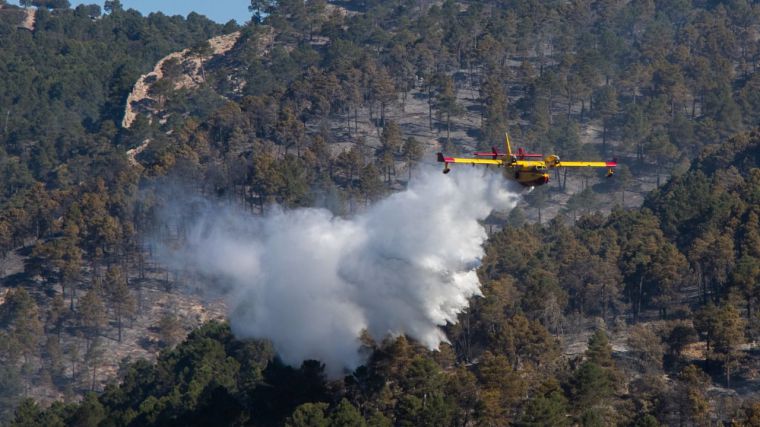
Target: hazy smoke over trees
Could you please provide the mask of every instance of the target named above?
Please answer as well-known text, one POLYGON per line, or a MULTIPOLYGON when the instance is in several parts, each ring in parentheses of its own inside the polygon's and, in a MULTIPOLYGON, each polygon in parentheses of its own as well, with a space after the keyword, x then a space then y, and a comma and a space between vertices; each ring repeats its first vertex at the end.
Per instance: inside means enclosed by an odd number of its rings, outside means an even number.
POLYGON ((506 183, 499 174, 461 168, 446 177, 438 171, 424 171, 412 182, 407 190, 394 194, 351 219, 338 218, 325 209, 274 210, 262 217, 231 208, 206 208, 189 232, 186 244, 167 258, 175 267, 190 268, 223 285, 226 290, 232 328, 239 337, 269 338, 285 363, 299 365, 304 359, 316 359, 326 363, 329 374, 336 375, 361 363, 359 337, 364 329, 377 341, 388 335, 407 334, 432 349, 446 339, 439 326, 457 320, 457 314, 467 307, 469 297, 479 294, 479 283, 475 270, 482 256, 486 232, 477 221, 486 218, 493 209, 512 209, 518 197, 506 189, 506 183))

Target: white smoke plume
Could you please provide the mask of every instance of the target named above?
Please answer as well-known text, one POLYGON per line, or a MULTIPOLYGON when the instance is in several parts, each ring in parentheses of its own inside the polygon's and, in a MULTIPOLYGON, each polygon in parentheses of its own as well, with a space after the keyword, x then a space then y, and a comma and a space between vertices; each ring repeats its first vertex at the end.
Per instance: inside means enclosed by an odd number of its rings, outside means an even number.
POLYGON ((462 168, 445 177, 438 171, 422 170, 406 190, 389 196, 351 219, 340 218, 323 209, 276 210, 264 216, 256 216, 236 209, 208 210, 190 231, 186 245, 171 257, 226 285, 231 326, 238 337, 269 338, 285 363, 297 366, 305 359, 316 359, 325 363, 329 375, 334 376, 361 364, 359 337, 364 329, 375 339, 406 334, 433 350, 446 338, 439 326, 457 321, 457 314, 467 307, 469 298, 480 294, 480 284, 475 271, 482 257, 486 232, 478 221, 486 218, 492 210, 512 209, 517 201, 517 195, 507 190, 506 181, 497 173, 462 168))

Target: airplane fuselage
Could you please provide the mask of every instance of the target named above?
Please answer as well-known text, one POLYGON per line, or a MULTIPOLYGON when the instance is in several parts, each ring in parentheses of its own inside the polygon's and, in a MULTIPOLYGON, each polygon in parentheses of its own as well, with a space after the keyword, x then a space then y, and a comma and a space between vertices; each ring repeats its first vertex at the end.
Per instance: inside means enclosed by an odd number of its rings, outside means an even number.
POLYGON ((506 164, 505 167, 506 171, 505 176, 509 179, 513 180, 526 187, 532 187, 546 184, 549 182, 550 178, 548 170, 545 166, 534 166, 526 167, 506 164))

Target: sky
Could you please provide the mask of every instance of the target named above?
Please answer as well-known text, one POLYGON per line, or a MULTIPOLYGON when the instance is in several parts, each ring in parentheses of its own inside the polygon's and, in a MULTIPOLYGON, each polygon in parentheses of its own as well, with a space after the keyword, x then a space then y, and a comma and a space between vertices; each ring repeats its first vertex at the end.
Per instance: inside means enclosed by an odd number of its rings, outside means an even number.
MULTIPOLYGON (((238 24, 242 24, 251 19, 251 13, 247 10, 250 4, 250 0, 215 0, 211 1, 205 0, 121 0, 124 8, 127 9, 133 8, 139 10, 143 15, 147 15, 148 13, 160 11, 167 15, 181 15, 186 17, 192 11, 204 15, 213 20, 220 23, 225 23, 231 19, 237 20, 238 24)), ((73 7, 79 3, 92 4, 94 3, 102 6, 103 1, 99 0, 81 1, 69 0, 73 7)), ((18 0, 12 0, 8 3, 18 4, 18 0)))

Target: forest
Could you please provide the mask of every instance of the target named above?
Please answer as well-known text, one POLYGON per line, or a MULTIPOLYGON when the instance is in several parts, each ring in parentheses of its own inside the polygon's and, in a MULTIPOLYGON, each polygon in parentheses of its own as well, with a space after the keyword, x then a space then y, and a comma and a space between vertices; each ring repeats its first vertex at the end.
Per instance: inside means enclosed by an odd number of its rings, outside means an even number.
POLYGON ((756 343, 760 330, 760 134, 756 128, 760 114, 760 3, 748 0, 621 0, 347 1, 251 0, 251 22, 218 24, 194 13, 187 16, 144 15, 115 1, 73 7, 66 1, 22 1, 22 7, 0 2, 0 423, 12 425, 400 425, 631 425, 760 425, 760 360, 756 343), (196 193, 264 214, 273 204, 289 208, 322 206, 346 218, 406 186, 417 164, 432 162, 434 151, 463 152, 499 145, 506 130, 536 152, 558 152, 568 158, 617 158, 621 166, 611 181, 592 175, 553 177, 491 229, 479 273, 483 294, 445 331, 450 343, 433 352, 408 337, 363 340, 367 363, 340 379, 330 379, 318 359, 286 366, 268 340, 238 340, 224 321, 196 322, 177 310, 151 311, 145 292, 159 292, 180 300, 186 275, 158 262, 149 235, 181 242, 183 226, 166 227, 157 214, 171 197, 159 188, 179 181, 196 193), (162 77, 153 79, 132 123, 125 125, 125 108, 134 84, 172 51, 184 55, 161 63, 162 77), (208 39, 238 33, 234 46, 225 54, 214 54, 208 39), (119 345, 141 347, 151 357, 116 360, 114 349, 119 345), (195 85, 181 82, 196 62, 195 85), (545 213, 558 199, 565 202, 551 219, 545 213), (642 177, 652 177, 654 190, 640 186, 642 177), (33 6, 33 27, 21 24, 33 6), (156 342, 129 340, 152 333, 156 342))

